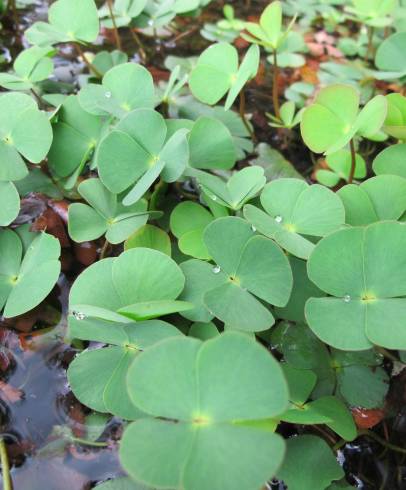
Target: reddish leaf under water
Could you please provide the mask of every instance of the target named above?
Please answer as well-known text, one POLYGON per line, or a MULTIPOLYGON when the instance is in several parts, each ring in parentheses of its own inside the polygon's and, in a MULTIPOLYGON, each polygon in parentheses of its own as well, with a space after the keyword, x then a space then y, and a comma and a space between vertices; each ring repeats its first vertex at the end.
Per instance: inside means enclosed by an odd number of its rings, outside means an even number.
POLYGON ((367 409, 360 407, 355 407, 351 409, 354 420, 356 424, 359 429, 368 429, 372 428, 380 423, 384 419, 385 415, 385 411, 382 409, 367 409))

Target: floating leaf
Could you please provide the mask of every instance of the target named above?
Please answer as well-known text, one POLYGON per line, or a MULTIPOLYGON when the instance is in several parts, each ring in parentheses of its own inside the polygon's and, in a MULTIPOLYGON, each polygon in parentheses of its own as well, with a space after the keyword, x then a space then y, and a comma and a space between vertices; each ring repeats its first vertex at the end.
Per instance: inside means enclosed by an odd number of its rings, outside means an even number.
POLYGON ((134 420, 142 415, 129 398, 126 388, 126 380, 129 367, 138 354, 148 347, 164 339, 180 335, 180 331, 168 323, 156 320, 134 323, 118 323, 99 319, 86 317, 80 320, 74 316, 70 319, 70 337, 85 340, 95 340, 109 345, 108 347, 83 351, 71 363, 68 370, 68 379, 73 392, 78 399, 87 406, 99 412, 108 412, 126 419, 134 420))
POLYGON ((264 348, 243 334, 229 332, 203 343, 191 338, 165 340, 150 348, 137 358, 130 369, 128 380, 128 390, 135 404, 145 413, 155 418, 144 418, 126 428, 120 448, 121 463, 130 476, 151 486, 203 490, 209 487, 214 490, 226 490, 238 487, 243 490, 258 488, 276 472, 283 459, 284 449, 283 440, 267 427, 268 420, 282 412, 287 404, 287 388, 280 366, 264 348), (223 369, 217 369, 220 361, 223 369))
POLYGON ((401 177, 406 178, 406 164, 404 163, 406 160, 406 144, 396 144, 386 148, 381 152, 377 155, 373 162, 373 168, 374 172, 378 175, 387 174, 396 175, 401 177))

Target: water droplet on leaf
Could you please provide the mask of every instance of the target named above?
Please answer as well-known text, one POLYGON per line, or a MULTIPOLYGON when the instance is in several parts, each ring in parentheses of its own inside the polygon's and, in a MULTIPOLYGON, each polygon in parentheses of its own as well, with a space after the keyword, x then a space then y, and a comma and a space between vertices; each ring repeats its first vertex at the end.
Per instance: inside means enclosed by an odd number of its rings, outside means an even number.
POLYGON ((85 318, 85 314, 81 312, 73 311, 72 313, 75 319, 81 321, 79 320, 83 320, 85 318))
POLYGON ((219 273, 221 271, 221 267, 217 265, 215 266, 214 266, 212 270, 214 271, 212 272, 216 274, 219 273))
POLYGON ((282 221, 282 216, 279 215, 275 217, 275 221, 278 223, 281 223, 282 221))
POLYGON ((215 201, 217 200, 217 196, 213 195, 212 194, 211 198, 214 202, 215 201))
POLYGON ((111 98, 112 95, 110 91, 109 91, 105 93, 105 97, 107 98, 111 98))
POLYGON ((254 232, 258 231, 257 230, 255 226, 253 225, 251 225, 251 230, 254 232))
POLYGON ((351 296, 347 294, 348 295, 345 295, 343 299, 345 303, 346 302, 347 303, 351 301, 351 296))

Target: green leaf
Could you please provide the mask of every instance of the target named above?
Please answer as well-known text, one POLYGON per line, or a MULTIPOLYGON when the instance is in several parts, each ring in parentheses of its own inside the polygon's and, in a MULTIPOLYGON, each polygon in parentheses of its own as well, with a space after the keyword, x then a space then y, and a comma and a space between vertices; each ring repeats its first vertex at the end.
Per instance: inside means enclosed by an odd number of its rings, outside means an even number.
POLYGON ((406 165, 404 164, 406 157, 406 144, 396 144, 386 148, 376 156, 373 162, 373 169, 376 175, 388 174, 395 175, 406 178, 406 165))
POLYGON ((290 490, 324 490, 333 480, 337 480, 343 477, 344 473, 327 443, 321 438, 311 435, 300 435, 302 436, 292 437, 287 440, 287 453, 282 467, 277 474, 278 478, 283 480, 290 490), (314 462, 317 461, 317 471, 314 471, 314 462))
POLYGON ((307 301, 305 314, 310 326, 316 335, 325 342, 339 349, 350 350, 368 350, 375 344, 388 348, 403 349, 406 345, 406 331, 402 326, 401 319, 406 309, 406 300, 401 297, 406 295, 405 283, 402 278, 406 272, 402 252, 406 239, 406 230, 403 224, 392 222, 380 222, 364 227, 356 227, 338 231, 321 240, 309 258, 308 269, 309 278, 320 288, 332 296, 331 298, 311 298, 307 301))
POLYGON ((406 98, 400 94, 393 94, 386 95, 386 99, 388 104, 388 111, 383 130, 390 136, 402 140, 406 140, 406 98))
POLYGON ((216 263, 215 267, 196 260, 184 263, 183 267, 186 277, 186 285, 181 299, 194 303, 196 308, 188 312, 185 316, 195 321, 208 321, 215 315, 229 327, 249 331, 258 331, 265 330, 274 323, 273 316, 255 296, 269 303, 280 306, 286 305, 292 288, 292 276, 287 258, 276 244, 264 237, 256 236, 247 222, 237 217, 218 218, 207 226, 204 235, 204 241, 209 253, 216 263))
POLYGON ((91 115, 82 109, 78 101, 78 96, 68 96, 57 113, 56 121, 52 124, 53 132, 53 139, 48 158, 48 163, 51 170, 57 177, 65 178, 81 170, 87 161, 91 160, 92 156, 101 136, 104 124, 101 118, 91 115))
POLYGON ((206 49, 200 56, 195 67, 190 74, 189 85, 194 96, 199 100, 207 104, 214 105, 228 93, 225 105, 225 110, 229 109, 246 83, 256 75, 259 64, 259 50, 258 46, 251 46, 239 68, 238 65, 238 53, 235 47, 230 44, 224 42, 215 44, 206 49))
POLYGON ((45 46, 65 42, 86 42, 91 43, 95 41, 99 33, 99 24, 97 8, 93 0, 58 0, 49 7, 48 16, 49 23, 43 22, 35 22, 25 33, 27 40, 32 44, 40 46, 45 46))
POLYGON ((323 236, 339 228, 344 222, 344 208, 338 196, 326 188, 317 184, 310 186, 304 181, 296 179, 279 179, 266 185, 261 195, 261 203, 266 212, 251 205, 244 206, 244 216, 258 231, 268 237, 273 239, 283 248, 297 257, 307 259, 314 247, 313 243, 301 235, 318 236, 323 236))
POLYGON ((200 117, 194 124, 190 132, 188 140, 190 149, 190 166, 194 168, 205 169, 222 169, 226 170, 232 168, 236 161, 236 149, 229 129, 219 120, 209 117, 200 117))
POLYGON ((172 232, 178 239, 178 246, 182 253, 201 259, 209 259, 210 257, 206 246, 203 240, 203 234, 206 226, 215 219, 208 210, 199 204, 191 201, 185 201, 177 205, 172 212, 170 218, 170 227, 172 232))
POLYGON ((53 62, 49 56, 53 53, 53 49, 49 47, 43 47, 33 46, 25 50, 20 53, 15 60, 13 66, 15 74, 4 73, 0 73, 0 85, 9 90, 28 90, 34 87, 34 84, 44 80, 49 77, 53 70, 53 62))
POLYGON ((54 286, 58 278, 60 270, 60 263, 58 259, 60 254, 60 248, 59 241, 52 236, 44 233, 30 235, 34 237, 23 258, 23 245, 18 235, 10 230, 1 230, 0 235, 0 248, 1 252, 0 269, 0 308, 4 308, 3 316, 7 318, 18 316, 32 309, 45 299, 54 286))
POLYGON ((171 181, 181 175, 189 160, 189 151, 184 130, 180 129, 166 143, 167 128, 163 117, 157 112, 151 109, 138 109, 131 112, 120 121, 115 128, 101 140, 96 157, 100 178, 104 185, 113 193, 119 193, 133 186, 123 199, 123 204, 128 207, 137 202, 149 188, 162 171, 163 181, 171 181))
POLYGON ((87 268, 76 280, 71 289, 69 299, 70 309, 86 315, 86 311, 91 307, 95 307, 107 310, 107 312, 117 312, 122 308, 129 305, 142 304, 156 301, 175 300, 183 290, 185 280, 182 272, 178 265, 169 257, 165 254, 155 250, 144 248, 135 248, 126 251, 116 258, 102 260, 87 268))
POLYGON ((117 244, 122 242, 128 238, 134 231, 145 225, 150 214, 155 214, 146 210, 147 205, 145 201, 140 201, 133 205, 128 207, 124 207, 121 202, 117 202, 117 195, 110 192, 102 183, 98 178, 92 178, 82 182, 78 187, 78 191, 81 195, 89 204, 74 203, 69 206, 68 223, 69 234, 74 241, 79 242, 90 241, 96 239, 105 234, 108 241, 113 244, 117 244))
POLYGON ((147 350, 134 361, 128 377, 128 387, 130 395, 137 406, 147 414, 161 419, 145 418, 129 426, 125 431, 120 450, 121 463, 132 478, 152 486, 203 490, 209 486, 214 490, 225 490, 233 488, 237 485, 242 489, 258 488, 276 472, 283 458, 283 441, 270 431, 254 424, 258 421, 265 421, 282 412, 287 404, 287 387, 281 370, 277 363, 265 349, 247 336, 229 332, 203 343, 191 338, 166 340, 147 350), (222 369, 218 371, 218 363, 221 359, 222 369), (240 363, 235 364, 236 355, 240 363))
MULTIPOLYGON (((323 170, 318 170, 316 173, 317 180, 324 185, 329 187, 333 187, 338 184, 339 180, 342 179, 348 182, 350 177, 352 162, 351 152, 346 150, 341 150, 330 155, 326 159, 327 166, 334 172, 323 170)), ((361 155, 356 154, 355 161, 355 169, 353 177, 356 179, 364 179, 366 176, 366 166, 365 161, 361 155)))
POLYGON ((171 257, 171 242, 169 236, 164 230, 152 225, 146 224, 141 227, 127 238, 124 244, 124 249, 127 250, 140 247, 148 248, 157 250, 171 257))
POLYGON ((406 74, 405 64, 406 62, 406 54, 405 50, 406 42, 406 32, 399 32, 394 34, 393 34, 384 40, 378 47, 375 58, 375 65, 381 70, 387 72, 391 72, 393 78, 400 78, 406 74))
POLYGON ((374 135, 381 127, 386 116, 387 106, 384 96, 376 96, 373 100, 372 98, 359 114, 359 102, 360 96, 357 90, 349 85, 335 84, 320 90, 313 103, 304 110, 301 123, 301 132, 305 143, 314 152, 329 155, 343 148, 358 133, 363 136, 368 137, 374 135))
POLYGON ((141 65, 134 63, 122 63, 108 70, 103 77, 102 85, 88 84, 80 90, 78 97, 80 104, 85 111, 91 114, 101 116, 112 115, 118 118, 121 118, 133 110, 145 108, 150 109, 154 108, 154 88, 152 76, 148 70, 141 65))
POLYGON ((52 140, 52 133, 51 126, 47 117, 44 113, 38 110, 37 105, 33 99, 27 95, 18 93, 6 93, 0 97, 0 180, 7 181, 19 180, 26 176, 28 172, 22 157, 33 163, 40 163, 45 157, 49 150, 52 140))
POLYGON ((89 327, 96 331, 96 335, 86 332, 85 337, 93 337, 92 340, 103 341, 115 344, 108 347, 84 351, 71 362, 68 371, 68 379, 75 396, 85 405, 100 412, 108 412, 126 419, 133 420, 142 416, 142 412, 135 407, 128 395, 126 388, 126 380, 128 371, 133 361, 141 351, 157 342, 170 337, 182 335, 177 329, 168 323, 156 320, 145 322, 121 324, 85 318, 81 320, 74 320, 71 329, 71 336, 78 338, 84 337, 81 332, 86 331, 89 327), (117 330, 116 334, 121 335, 112 342, 112 333, 105 337, 101 334, 101 328, 108 330, 117 330))
POLYGON ((292 164, 288 161, 276 150, 265 143, 259 143, 256 148, 256 152, 259 156, 251 161, 251 164, 263 167, 267 181, 274 180, 281 178, 295 178, 302 179, 301 174, 296 171, 292 164))
POLYGON ((406 179, 393 175, 382 175, 368 179, 359 186, 352 184, 343 187, 337 192, 344 205, 346 216, 346 222, 353 226, 365 225, 379 221, 386 220, 398 220, 406 210, 406 179))
POLYGON ((258 166, 250 166, 236 172, 225 182, 220 178, 210 174, 202 172, 193 172, 193 173, 205 194, 212 200, 219 204, 234 210, 238 210, 247 202, 255 197, 261 190, 265 184, 266 180, 264 176, 264 172, 262 168, 258 166))
POLYGON ((0 181, 0 226, 8 226, 15 220, 19 213, 20 207, 20 197, 17 190, 15 186, 12 182, 6 182, 0 181))

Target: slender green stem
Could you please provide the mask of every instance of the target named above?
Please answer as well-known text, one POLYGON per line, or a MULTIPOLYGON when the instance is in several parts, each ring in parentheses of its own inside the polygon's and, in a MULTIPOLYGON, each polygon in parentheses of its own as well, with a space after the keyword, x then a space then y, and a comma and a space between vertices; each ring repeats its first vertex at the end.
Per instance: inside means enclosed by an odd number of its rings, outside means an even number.
POLYGON ((373 54, 373 39, 375 31, 375 29, 373 26, 369 26, 368 29, 368 42, 367 49, 365 57, 365 61, 368 61, 373 54))
POLYGON ((10 468, 8 456, 6 446, 4 439, 0 436, 0 459, 2 472, 3 486, 3 490, 13 490, 13 487, 10 472, 10 468))
POLYGON ((359 436, 365 436, 370 438, 381 444, 383 446, 393 451, 406 455, 406 449, 388 442, 384 439, 372 431, 368 430, 360 430, 358 433, 359 436))
POLYGON ((107 0, 107 3, 109 11, 113 26, 116 45, 118 50, 122 50, 121 38, 120 37, 114 13, 113 8, 112 0, 107 0))
POLYGON ((375 350, 389 360, 393 362, 402 362, 401 360, 384 348, 383 347, 375 346, 375 350))
POLYGON ((145 49, 143 44, 140 38, 136 32, 135 29, 131 28, 130 27, 130 31, 133 38, 138 47, 139 53, 144 63, 147 61, 147 57, 145 49))
POLYGON ((279 119, 280 119, 280 114, 279 93, 278 81, 279 77, 279 70, 277 58, 277 52, 275 49, 273 52, 273 84, 272 88, 273 102, 275 116, 279 119))
POLYGON ((356 154, 355 147, 353 139, 350 140, 351 160, 351 166, 348 182, 350 185, 353 181, 355 172, 356 164, 356 154))
POLYGON ((100 72, 89 60, 83 51, 79 43, 74 42, 73 44, 77 52, 79 57, 81 57, 84 62, 88 68, 90 72, 92 72, 96 77, 100 78, 104 77, 103 76, 100 72))
POLYGON ((107 447, 109 443, 105 442, 100 442, 90 441, 85 439, 74 437, 72 438, 72 442, 79 444, 88 446, 93 447, 107 447))
POLYGON ((252 128, 247 119, 245 113, 246 101, 245 96, 244 89, 242 89, 239 95, 240 104, 239 105, 239 111, 240 117, 252 140, 255 142, 255 135, 252 128))
POLYGON ((110 245, 107 239, 105 239, 105 241, 100 252, 100 255, 99 260, 102 260, 106 256, 109 245, 110 245))

